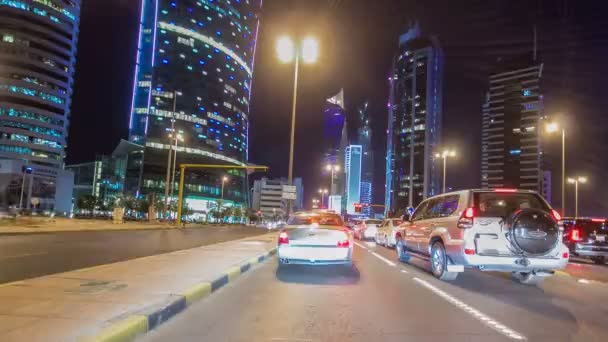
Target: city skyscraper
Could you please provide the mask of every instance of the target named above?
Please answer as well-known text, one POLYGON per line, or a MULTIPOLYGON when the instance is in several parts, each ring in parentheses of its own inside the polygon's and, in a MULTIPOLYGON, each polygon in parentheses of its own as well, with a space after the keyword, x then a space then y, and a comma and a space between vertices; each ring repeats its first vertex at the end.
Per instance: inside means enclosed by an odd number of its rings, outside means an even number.
POLYGON ((371 216, 372 212, 370 205, 372 204, 374 169, 374 155, 371 144, 372 134, 369 117, 369 106, 366 100, 358 109, 360 125, 357 131, 357 143, 362 146, 363 155, 362 156, 361 185, 361 194, 360 203, 365 204, 362 208, 362 213, 367 216, 371 216))
MULTIPOLYGON (((126 189, 141 194, 164 193, 168 153, 172 143, 167 134, 173 132, 181 133, 185 141, 177 144, 177 163, 220 164, 245 165, 248 159, 248 140, 249 112, 253 67, 261 0, 218 1, 204 0, 142 0, 140 28, 130 123, 130 140, 145 147, 144 156, 137 189, 126 189)), ((185 200, 193 210, 206 211, 208 202, 217 200, 220 196, 222 178, 228 171, 189 171, 185 176, 185 200)), ((246 171, 230 170, 224 194, 225 202, 247 203, 248 190, 246 171)))
POLYGON ((437 195, 440 191, 439 165, 433 160, 433 153, 440 144, 442 124, 442 100, 443 54, 438 41, 435 37, 424 37, 417 24, 399 38, 399 52, 393 62, 393 73, 389 76, 390 87, 388 109, 388 137, 387 141, 385 210, 402 213, 409 206, 415 206, 428 196, 437 195))
POLYGON ((361 193, 361 177, 362 155, 362 145, 350 145, 346 147, 345 154, 345 172, 346 176, 345 183, 346 209, 346 214, 355 214, 355 203, 360 203, 361 193))
POLYGON ((324 115, 324 149, 325 147, 324 161, 332 164, 336 163, 336 158, 340 145, 342 132, 345 127, 346 119, 346 115, 344 101, 344 94, 342 88, 337 94, 327 99, 324 105, 323 111, 324 115))
MULTIPOLYGON (((13 161, 5 165, 0 183, 0 207, 15 205, 29 208, 69 210, 66 206, 56 204, 57 193, 64 183, 69 182, 69 175, 63 170, 73 88, 80 15, 80 0, 58 1, 5 0, 0 2, 0 159, 13 161), (21 177, 27 167, 29 176, 21 177), (25 195, 20 197, 23 187, 25 195)), ((71 195, 64 200, 71 203, 71 195)))
POLYGON ((542 153, 539 133, 543 107, 543 98, 540 86, 540 80, 543 68, 543 63, 536 60, 532 54, 513 58, 500 60, 489 77, 489 84, 485 103, 482 108, 482 145, 481 180, 483 188, 499 188, 504 187, 534 190, 544 193, 543 188, 542 153))

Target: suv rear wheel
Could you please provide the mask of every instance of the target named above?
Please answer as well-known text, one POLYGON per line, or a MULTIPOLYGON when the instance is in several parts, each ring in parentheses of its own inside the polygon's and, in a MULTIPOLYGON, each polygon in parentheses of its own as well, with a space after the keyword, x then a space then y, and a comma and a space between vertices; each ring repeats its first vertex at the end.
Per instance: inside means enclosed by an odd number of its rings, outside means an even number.
POLYGON ((529 285, 538 285, 542 283, 545 277, 539 276, 531 272, 513 272, 513 278, 522 284, 529 285))
POLYGON ((406 253, 406 248, 404 243, 402 239, 397 239, 395 249, 398 259, 403 262, 408 262, 410 258, 407 252, 406 253))
POLYGON ((459 274, 456 272, 447 272, 448 261, 444 245, 440 241, 436 241, 431 248, 431 268, 433 275, 437 278, 441 280, 448 281, 455 280, 459 274))

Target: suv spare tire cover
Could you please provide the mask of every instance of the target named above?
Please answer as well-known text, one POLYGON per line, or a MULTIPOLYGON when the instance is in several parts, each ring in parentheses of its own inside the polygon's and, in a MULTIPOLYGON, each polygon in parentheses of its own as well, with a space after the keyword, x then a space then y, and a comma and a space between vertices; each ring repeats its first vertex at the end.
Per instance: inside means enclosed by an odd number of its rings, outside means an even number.
POLYGON ((557 223, 551 215, 544 211, 536 209, 521 209, 514 212, 509 218, 507 222, 509 230, 507 235, 512 245, 518 252, 522 252, 527 255, 540 255, 545 254, 553 249, 558 242, 559 234, 559 228, 557 223))

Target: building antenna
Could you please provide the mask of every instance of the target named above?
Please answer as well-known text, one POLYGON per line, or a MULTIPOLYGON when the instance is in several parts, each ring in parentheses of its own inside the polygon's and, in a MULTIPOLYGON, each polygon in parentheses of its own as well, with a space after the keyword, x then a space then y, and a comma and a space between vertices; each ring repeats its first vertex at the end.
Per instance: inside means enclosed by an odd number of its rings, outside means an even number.
POLYGON ((533 60, 536 61, 537 57, 537 30, 536 23, 533 27, 533 60))

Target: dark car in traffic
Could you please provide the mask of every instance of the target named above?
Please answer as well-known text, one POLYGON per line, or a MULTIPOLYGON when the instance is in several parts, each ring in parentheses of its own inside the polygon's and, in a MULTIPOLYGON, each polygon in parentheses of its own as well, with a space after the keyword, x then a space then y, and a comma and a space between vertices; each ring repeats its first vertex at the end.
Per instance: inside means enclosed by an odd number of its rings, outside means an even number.
POLYGON ((569 248, 571 255, 592 260, 595 264, 604 264, 608 258, 608 220, 604 218, 563 218, 564 227, 563 242, 569 248))

